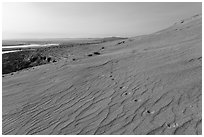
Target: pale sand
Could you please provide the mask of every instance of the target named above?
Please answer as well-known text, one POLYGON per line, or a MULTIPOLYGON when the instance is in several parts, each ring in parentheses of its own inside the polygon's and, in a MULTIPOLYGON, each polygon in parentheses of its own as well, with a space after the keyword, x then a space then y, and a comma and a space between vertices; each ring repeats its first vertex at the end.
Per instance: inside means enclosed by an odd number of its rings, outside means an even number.
MULTIPOLYGON (((2 78, 3 94, 2 100, 3 104, 2 124, 3 122, 2 134, 110 134, 202 134, 202 108, 201 106, 202 92, 202 29, 201 16, 197 16, 159 32, 149 35, 126 39, 125 42, 119 43, 123 40, 103 43, 94 46, 99 47, 104 46, 105 48, 99 56, 88 57, 82 58, 74 62, 70 62, 65 59, 57 63, 39 66, 34 69, 25 70, 2 78)), ((76 48, 75 52, 80 50, 76 48)))

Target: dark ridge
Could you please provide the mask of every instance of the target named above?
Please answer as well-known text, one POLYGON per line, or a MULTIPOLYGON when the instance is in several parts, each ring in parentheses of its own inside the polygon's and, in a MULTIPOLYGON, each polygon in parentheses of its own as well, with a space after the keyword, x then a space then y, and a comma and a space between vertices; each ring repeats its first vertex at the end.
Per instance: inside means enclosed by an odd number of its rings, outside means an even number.
POLYGON ((53 62, 57 62, 55 58, 48 56, 42 54, 44 53, 40 53, 35 51, 19 51, 21 52, 17 52, 7 53, 2 55, 2 74, 7 74, 9 73, 18 71, 40 65, 47 64, 53 62))

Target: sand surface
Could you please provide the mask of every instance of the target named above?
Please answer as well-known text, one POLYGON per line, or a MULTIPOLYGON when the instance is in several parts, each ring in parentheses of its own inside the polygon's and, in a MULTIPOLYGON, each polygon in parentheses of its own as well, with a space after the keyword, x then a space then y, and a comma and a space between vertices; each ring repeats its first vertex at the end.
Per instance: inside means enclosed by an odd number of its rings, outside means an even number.
MULTIPOLYGON (((166 29, 153 34, 131 38, 124 40, 111 41, 95 45, 91 48, 98 51, 104 46, 104 50, 100 50, 101 55, 80 58, 75 61, 71 61, 65 58, 58 62, 51 64, 44 65, 15 73, 12 75, 5 75, 2 79, 2 134, 87 134, 105 134, 109 135, 114 134, 180 134, 202 134, 202 20, 201 15, 177 23, 166 29)), ((86 50, 82 46, 73 50, 73 54, 86 50)))

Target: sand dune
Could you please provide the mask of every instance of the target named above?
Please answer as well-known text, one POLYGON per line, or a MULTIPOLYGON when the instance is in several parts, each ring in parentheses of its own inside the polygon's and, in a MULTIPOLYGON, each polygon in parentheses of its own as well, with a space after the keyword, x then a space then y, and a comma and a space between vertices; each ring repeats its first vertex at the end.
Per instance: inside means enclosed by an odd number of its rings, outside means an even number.
MULTIPOLYGON (((62 60, 56 63, 39 66, 31 69, 18 72, 13 75, 6 75, 2 79, 3 95, 2 100, 3 104, 2 129, 3 134, 109 134, 175 134, 202 134, 202 40, 202 19, 200 15, 187 19, 183 20, 164 30, 148 35, 107 42, 94 45, 96 50, 104 46, 104 50, 100 50, 100 55, 95 55, 90 57, 85 55, 75 61, 62 60)), ((83 51, 83 45, 73 50, 73 54, 78 51, 83 51)))

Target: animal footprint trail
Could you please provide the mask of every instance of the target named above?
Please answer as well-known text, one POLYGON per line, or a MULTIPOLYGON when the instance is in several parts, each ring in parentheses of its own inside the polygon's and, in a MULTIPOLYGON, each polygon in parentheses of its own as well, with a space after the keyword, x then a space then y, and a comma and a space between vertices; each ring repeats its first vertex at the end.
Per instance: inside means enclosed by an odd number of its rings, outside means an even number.
MULTIPOLYGON (((94 46, 104 47, 104 52, 97 56, 81 58, 73 62, 66 61, 58 64, 39 66, 35 73, 31 73, 28 69, 22 77, 20 72, 11 77, 6 75, 3 79, 2 133, 3 134, 47 134, 56 135, 61 134, 100 135, 123 134, 127 135, 132 134, 152 135, 161 134, 202 134, 202 62, 202 58, 200 48, 202 46, 200 38, 201 25, 195 25, 193 24, 199 20, 194 20, 188 24, 192 24, 196 28, 194 32, 189 29, 184 32, 176 33, 170 28, 159 33, 145 36, 138 40, 138 38, 130 38, 124 41, 109 41, 106 43, 97 44, 94 46), (191 42, 192 37, 199 37, 191 42), (25 80, 30 78, 29 83, 25 80), (62 65, 63 63, 63 67, 55 67, 62 65), (195 46, 191 43, 197 43, 195 46), (144 48, 149 50, 143 50, 144 48)), ((73 49, 76 54, 79 49, 83 54, 83 48, 79 47, 73 49)), ((173 28, 181 26, 175 25, 173 28)), ((83 46, 91 46, 89 45, 80 45, 83 46)))

